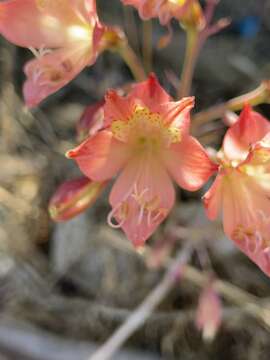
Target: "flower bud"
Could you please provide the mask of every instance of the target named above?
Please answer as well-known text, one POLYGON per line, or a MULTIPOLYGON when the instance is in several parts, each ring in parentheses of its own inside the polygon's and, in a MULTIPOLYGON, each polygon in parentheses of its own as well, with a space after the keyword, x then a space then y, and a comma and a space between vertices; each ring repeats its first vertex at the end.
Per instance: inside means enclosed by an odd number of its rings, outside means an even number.
POLYGON ((93 135, 99 130, 103 127, 104 114, 103 110, 104 100, 103 100, 91 105, 87 106, 80 118, 77 124, 76 128, 77 134, 77 138, 79 142, 83 141, 86 137, 93 135))
POLYGON ((204 28, 205 24, 206 24, 204 15, 201 7, 198 1, 196 0, 187 2, 189 1, 185 0, 186 4, 181 5, 184 7, 186 6, 186 8, 179 20, 181 25, 185 28, 188 27, 193 28, 199 31, 204 28))
POLYGON ((114 26, 115 27, 106 27, 106 29, 103 34, 102 39, 102 45, 103 49, 116 50, 123 46, 127 44, 127 39, 123 31, 118 27, 114 26))
POLYGON ((75 179, 66 181, 60 185, 50 200, 49 205, 49 212, 52 219, 57 222, 66 221, 76 216, 84 211, 94 203, 103 190, 107 182, 95 182, 85 177, 75 179))
POLYGON ((212 341, 214 338, 221 324, 222 316, 222 307, 220 299, 213 287, 213 284, 208 284, 203 290, 199 298, 199 302, 197 310, 196 319, 196 325, 198 330, 202 331, 202 336, 205 341, 212 341))

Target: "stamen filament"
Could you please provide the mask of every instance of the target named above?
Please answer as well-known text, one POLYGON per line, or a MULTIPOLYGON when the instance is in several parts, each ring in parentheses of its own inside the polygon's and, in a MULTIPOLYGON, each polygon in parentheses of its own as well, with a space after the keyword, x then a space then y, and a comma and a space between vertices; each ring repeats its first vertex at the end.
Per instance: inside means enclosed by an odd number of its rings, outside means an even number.
POLYGON ((121 228, 126 220, 124 217, 119 223, 115 224, 114 224, 112 220, 114 217, 114 216, 119 209, 122 205, 122 203, 119 203, 116 207, 111 210, 107 217, 107 222, 109 225, 110 226, 115 229, 121 228))

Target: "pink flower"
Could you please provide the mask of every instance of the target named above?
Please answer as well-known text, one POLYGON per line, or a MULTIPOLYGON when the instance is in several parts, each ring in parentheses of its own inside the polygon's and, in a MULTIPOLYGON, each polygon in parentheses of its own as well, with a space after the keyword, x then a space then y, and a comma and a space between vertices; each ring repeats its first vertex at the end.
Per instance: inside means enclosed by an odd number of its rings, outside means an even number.
POLYGON ((202 10, 198 1, 196 0, 122 0, 124 5, 131 5, 135 7, 139 12, 140 17, 144 20, 146 20, 157 17, 159 18, 161 24, 164 25, 168 24, 171 19, 175 18, 180 21, 186 22, 195 26, 199 26, 204 20, 202 10))
POLYGON ((104 114, 104 128, 88 138, 78 147, 68 152, 67 156, 76 160, 81 170, 86 176, 95 181, 106 181, 122 170, 113 187, 109 199, 112 209, 108 217, 109 224, 114 227, 121 227, 136 247, 141 246, 167 216, 174 203, 175 195, 171 177, 182 187, 189 190, 197 190, 205 183, 216 167, 209 159, 206 153, 197 140, 188 134, 190 118, 189 114, 194 102, 193 97, 185 98, 177 102, 173 102, 170 97, 159 84, 154 75, 150 75, 147 81, 135 85, 128 96, 124 97, 118 95, 116 91, 110 90, 105 97, 104 114), (115 223, 111 222, 114 217, 115 223))
POLYGON ((30 48, 37 58, 28 62, 24 69, 27 78, 23 89, 26 105, 30 107, 36 106, 40 102, 49 95, 55 92, 64 86, 80 73, 83 68, 94 63, 98 54, 102 47, 102 35, 105 29, 99 22, 96 11, 96 7, 95 0, 7 0, 0 3, 0 33, 11 42, 19 46, 30 48))
POLYGON ((103 190, 107 182, 94 182, 85 177, 81 177, 75 179, 66 181, 59 186, 50 200, 49 205, 49 212, 52 219, 57 222, 66 221, 78 215, 84 211, 94 203, 103 190))
POLYGON ((218 295, 213 287, 213 284, 210 283, 205 287, 200 295, 198 307, 196 317, 196 323, 198 330, 202 330, 202 335, 204 340, 209 341, 213 340, 221 324, 222 318, 222 307, 221 302, 218 295))
POLYGON ((224 139, 223 146, 219 154, 219 172, 216 179, 211 187, 204 197, 204 202, 207 214, 210 219, 215 219, 221 208, 223 215, 223 222, 224 230, 228 237, 232 239, 240 249, 256 263, 266 274, 270 275, 270 184, 270 123, 259 114, 253 111, 249 105, 246 105, 241 114, 238 120, 227 132, 224 139))

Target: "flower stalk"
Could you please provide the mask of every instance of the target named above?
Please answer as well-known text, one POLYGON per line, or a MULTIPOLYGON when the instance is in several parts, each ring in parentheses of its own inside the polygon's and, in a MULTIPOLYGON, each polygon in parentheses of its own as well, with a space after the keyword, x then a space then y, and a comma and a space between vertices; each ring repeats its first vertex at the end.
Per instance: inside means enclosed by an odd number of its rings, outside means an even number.
POLYGON ((152 44, 152 30, 153 32, 152 25, 152 21, 150 20, 148 21, 144 21, 143 24, 143 57, 144 67, 147 74, 149 74, 152 70, 152 44))
POLYGON ((127 42, 126 43, 119 47, 118 50, 119 55, 120 55, 132 73, 136 81, 141 81, 145 80, 146 76, 144 69, 139 59, 132 48, 131 48, 127 42))
POLYGON ((215 8, 218 2, 217 0, 208 0, 207 3, 206 8, 204 12, 204 16, 201 15, 196 22, 191 22, 185 21, 180 22, 186 32, 187 41, 184 64, 181 77, 180 86, 178 92, 178 99, 190 95, 191 88, 192 82, 195 66, 197 62, 200 51, 209 37, 215 34, 220 31, 226 27, 230 24, 230 20, 226 18, 222 18, 212 25, 212 20, 215 8))
POLYGON ((198 56, 199 52, 199 34, 198 30, 192 27, 188 27, 186 30, 186 34, 187 42, 186 47, 184 64, 181 77, 179 90, 178 91, 178 98, 180 99, 190 94, 194 70, 198 56))
POLYGON ((255 106, 265 103, 270 103, 270 80, 263 80, 257 88, 247 93, 240 96, 234 98, 224 103, 213 106, 209 108, 194 115, 192 125, 193 123, 193 129, 196 133, 197 128, 206 123, 219 118, 223 117, 228 110, 233 111, 237 111, 242 109, 246 103, 255 106))

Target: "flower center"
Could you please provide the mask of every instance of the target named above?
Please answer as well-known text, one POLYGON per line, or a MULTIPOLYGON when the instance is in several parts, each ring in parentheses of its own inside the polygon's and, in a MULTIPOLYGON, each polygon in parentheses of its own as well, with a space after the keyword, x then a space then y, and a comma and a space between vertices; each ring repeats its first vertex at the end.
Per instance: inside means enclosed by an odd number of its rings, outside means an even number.
POLYGON ((129 143, 132 145, 137 152, 148 150, 153 151, 157 151, 162 147, 169 147, 170 145, 181 141, 181 130, 175 127, 165 124, 160 114, 151 112, 147 107, 136 106, 135 110, 131 117, 126 121, 118 120, 112 121, 111 130, 115 138, 122 142, 129 143))

